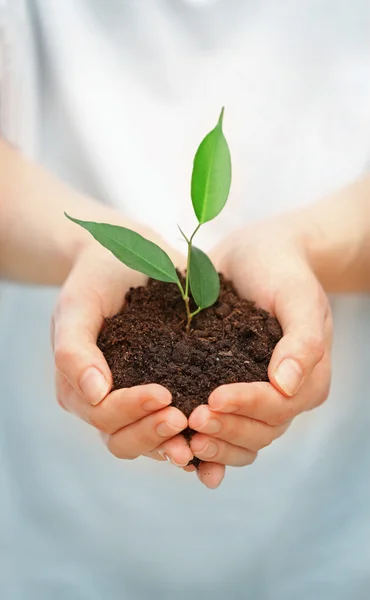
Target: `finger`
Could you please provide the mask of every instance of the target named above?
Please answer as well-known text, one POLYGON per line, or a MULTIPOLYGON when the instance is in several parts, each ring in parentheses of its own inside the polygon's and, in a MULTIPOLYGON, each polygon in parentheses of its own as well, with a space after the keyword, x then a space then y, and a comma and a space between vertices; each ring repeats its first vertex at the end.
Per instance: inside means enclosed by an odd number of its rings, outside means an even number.
POLYGON ((182 469, 186 472, 193 472, 197 470, 195 466, 193 465, 189 465, 185 467, 182 469))
POLYGON ((188 443, 185 439, 183 435, 178 435, 170 439, 160 446, 157 450, 165 459, 170 461, 174 465, 178 467, 187 467, 188 463, 194 458, 193 454, 188 443))
POLYGON ((205 462, 214 462, 222 465, 226 465, 238 467, 249 465, 253 463, 257 455, 257 453, 229 443, 219 439, 212 438, 206 435, 200 434, 193 435, 190 445, 192 451, 196 457, 205 462))
POLYGON ((187 420, 184 414, 174 407, 167 407, 158 412, 150 415, 137 422, 132 424, 109 436, 107 446, 111 453, 118 458, 127 459, 134 459, 141 455, 148 453, 161 446, 165 440, 172 438, 186 428, 187 424, 187 420))
POLYGON ((231 413, 264 422, 272 426, 278 425, 290 420, 297 415, 300 407, 298 402, 294 399, 288 398, 274 387, 271 383, 265 382, 255 382, 251 383, 239 383, 229 384, 221 386, 212 392, 207 403, 213 412, 231 413))
POLYGON ((103 355, 96 344, 97 337, 103 324, 104 319, 96 294, 87 294, 72 282, 68 287, 68 291, 61 295, 54 316, 54 355, 56 367, 68 380, 75 389, 89 404, 96 405, 109 394, 112 384, 112 379, 109 367, 103 355))
POLYGON ((306 378, 310 375, 315 367, 323 358, 326 346, 325 341, 325 321, 328 310, 328 304, 324 293, 312 275, 294 280, 280 289, 275 300, 275 313, 282 327, 284 335, 275 348, 269 366, 269 380, 282 392, 289 397, 295 395, 306 378))
MULTIPOLYGON (((185 472, 194 472, 197 468, 193 465, 189 465, 187 464, 184 466, 180 464, 177 464, 171 460, 169 456, 161 451, 161 450, 156 449, 151 452, 145 453, 145 457, 146 456, 155 460, 163 462, 168 462, 177 467, 181 467, 185 472)), ((175 440, 177 438, 171 438, 175 440)), ((193 458, 192 452, 191 454, 192 458, 193 458)))
POLYGON ((57 371, 56 376, 57 401, 67 410, 103 432, 108 434, 112 434, 152 413, 164 408, 171 403, 172 397, 168 389, 156 384, 151 384, 113 391, 99 404, 95 406, 90 405, 85 402, 61 373, 57 371))
MULTIPOLYGON (((193 465, 188 465, 184 466, 176 464, 170 460, 169 456, 168 456, 157 449, 150 452, 145 453, 144 456, 151 458, 160 462, 166 462, 166 461, 174 465, 174 466, 181 467, 183 471, 188 472, 194 472, 197 468, 193 465)), ((177 438, 172 438, 175 439, 177 438)))
POLYGON ((217 415, 205 405, 201 405, 195 409, 189 418, 189 426, 196 431, 205 434, 210 435, 218 440, 223 440, 232 444, 246 449, 255 452, 271 444, 274 440, 285 432, 289 425, 288 423, 274 427, 256 420, 232 414, 228 414, 218 413, 217 415))
POLYGON ((210 396, 208 403, 210 408, 215 414, 222 413, 231 413, 261 421, 271 426, 276 426, 289 422, 296 416, 302 412, 313 408, 322 404, 328 397, 330 389, 330 382, 331 368, 330 353, 326 353, 323 359, 315 368, 310 378, 307 379, 296 395, 292 398, 287 397, 267 382, 239 383, 220 386, 210 396))
POLYGON ((54 313, 53 320, 54 337, 53 341, 56 366, 66 377, 79 394, 90 404, 96 405, 109 393, 112 383, 111 373, 104 356, 96 345, 96 341, 105 317, 111 316, 117 312, 122 305, 125 292, 131 286, 142 284, 146 279, 143 275, 133 271, 112 257, 110 253, 98 248, 95 255, 90 249, 81 255, 65 284, 54 313))
POLYGON ((147 452, 142 455, 148 458, 150 458, 159 462, 166 462, 167 460, 167 458, 159 453, 157 450, 152 450, 154 451, 147 452))
POLYGON ((225 466, 220 464, 214 463, 204 463, 206 462, 200 464, 199 468, 197 471, 197 475, 199 479, 207 488, 211 489, 215 489, 219 487, 223 480, 225 475, 225 466))

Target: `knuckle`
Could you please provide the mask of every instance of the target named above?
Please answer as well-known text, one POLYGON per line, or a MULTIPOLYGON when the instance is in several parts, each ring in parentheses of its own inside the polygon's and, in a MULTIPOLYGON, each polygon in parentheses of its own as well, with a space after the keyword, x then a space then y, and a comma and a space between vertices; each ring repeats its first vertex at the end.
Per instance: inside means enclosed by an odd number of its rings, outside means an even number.
POLYGON ((326 400, 328 399, 330 391, 330 385, 326 385, 319 394, 316 402, 315 407, 318 407, 325 403, 326 400))
POLYGON ((272 424, 272 425, 277 426, 281 425, 292 420, 296 415, 296 408, 292 402, 291 404, 287 404, 277 415, 272 424))
MULTIPOLYGON (((248 414, 253 415, 255 415, 258 411, 260 407, 260 399, 258 395, 256 394, 252 394, 245 405, 248 409, 248 414)), ((242 401, 242 405, 243 407, 243 403, 242 401)))
POLYGON ((54 319, 58 319, 62 312, 73 305, 75 301, 74 295, 69 292, 66 288, 64 288, 59 295, 59 296, 54 312, 54 319))
POLYGON ((60 320, 63 316, 65 311, 69 309, 72 305, 73 307, 74 300, 70 293, 66 292, 66 290, 62 290, 60 294, 54 309, 52 316, 52 322, 55 328, 58 326, 60 320))
POLYGON ((237 426, 238 421, 234 419, 232 419, 231 423, 225 424, 223 424, 222 431, 223 434, 227 440, 233 441, 235 442, 241 438, 241 434, 240 427, 237 426))
POLYGON ((246 464, 250 465, 254 463, 258 455, 258 452, 254 452, 250 451, 248 457, 248 462, 246 464))
POLYGON ((157 447, 161 443, 159 440, 155 440, 154 435, 151 435, 149 432, 143 431, 140 435, 138 439, 140 448, 141 448, 141 453, 149 451, 151 451, 157 447))
POLYGON ((109 405, 107 405, 107 401, 103 401, 103 402, 96 406, 88 406, 88 416, 87 420, 90 425, 97 429, 104 434, 108 435, 112 435, 122 428, 122 426, 120 427, 116 420, 109 410, 109 405))
POLYGON ((317 334, 311 333, 306 337, 305 345, 309 352, 314 358, 316 362, 320 362, 324 356, 325 350, 325 345, 324 336, 317 334))
POLYGON ((113 432, 107 425, 102 417, 99 411, 92 407, 88 414, 88 423, 93 427, 106 434, 112 434, 113 432))
POLYGON ((121 443, 116 439, 114 435, 109 437, 107 444, 107 447, 110 453, 115 457, 122 460, 132 460, 136 459, 139 455, 135 454, 126 447, 125 444, 121 443))
POLYGON ((320 399, 319 397, 319 405, 323 404, 328 398, 330 393, 330 386, 328 386, 322 394, 320 399))
POLYGON ((73 360, 73 352, 68 346, 64 344, 60 344, 55 347, 54 356, 55 366, 59 371, 63 372, 66 366, 70 362, 73 360))
POLYGON ((73 393, 73 389, 71 389, 70 385, 62 374, 58 371, 56 371, 55 376, 55 396, 58 404, 62 408, 68 412, 72 412, 71 407, 73 404, 72 399, 73 393))
POLYGON ((56 391, 56 399, 58 404, 63 410, 67 411, 66 405, 65 404, 61 393, 57 390, 56 391))
POLYGON ((276 433, 276 428, 268 426, 265 430, 264 434, 261 439, 258 450, 259 449, 265 448, 269 446, 270 446, 277 436, 276 433))
POLYGON ((241 467, 245 466, 249 466, 255 462, 258 453, 253 451, 246 451, 241 458, 237 460, 236 466, 240 466, 241 467))

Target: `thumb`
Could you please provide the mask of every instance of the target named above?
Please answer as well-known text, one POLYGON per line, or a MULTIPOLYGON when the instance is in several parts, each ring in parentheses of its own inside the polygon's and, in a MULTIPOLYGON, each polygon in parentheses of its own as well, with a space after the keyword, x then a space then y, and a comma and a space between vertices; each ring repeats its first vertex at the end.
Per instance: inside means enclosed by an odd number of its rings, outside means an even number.
POLYGON ((323 357, 325 352, 325 323, 328 312, 328 303, 324 292, 314 276, 310 273, 307 278, 294 278, 294 282, 284 285, 275 298, 275 313, 283 331, 283 337, 277 345, 272 355, 269 367, 269 378, 272 384, 287 396, 293 396, 323 357))
POLYGON ((127 278, 122 270, 123 266, 106 252, 88 250, 80 256, 64 285, 53 316, 52 340, 56 367, 65 377, 77 392, 89 403, 95 405, 105 398, 112 386, 112 376, 108 365, 96 342, 105 317, 116 312, 121 304, 127 287, 124 283, 127 278))
POLYGON ((55 364, 58 371, 62 373, 77 392, 89 403, 93 405, 98 404, 110 391, 112 384, 112 379, 109 367, 103 355, 95 343, 103 322, 103 318, 101 310, 97 303, 97 297, 86 294, 83 290, 75 289, 72 281, 67 284, 66 290, 62 292, 53 319, 53 340, 55 364))

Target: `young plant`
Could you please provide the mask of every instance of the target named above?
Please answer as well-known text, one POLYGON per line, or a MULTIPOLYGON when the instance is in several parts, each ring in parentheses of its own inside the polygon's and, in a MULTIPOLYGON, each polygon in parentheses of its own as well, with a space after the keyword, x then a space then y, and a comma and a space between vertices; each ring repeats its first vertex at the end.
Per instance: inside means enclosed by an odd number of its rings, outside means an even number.
POLYGON ((188 246, 185 288, 180 281, 174 265, 168 255, 158 246, 134 231, 123 227, 107 224, 84 221, 70 217, 66 213, 67 218, 89 231, 96 240, 111 252, 122 262, 129 267, 159 281, 174 283, 178 286, 185 304, 187 319, 186 329, 189 333, 192 318, 202 310, 211 306, 217 301, 220 290, 219 276, 208 256, 198 248, 193 246, 193 239, 201 226, 219 215, 226 203, 231 185, 231 161, 229 148, 222 130, 224 109, 222 109, 217 125, 202 141, 195 155, 191 181, 191 196, 193 208, 199 224, 189 238, 179 229, 188 246), (189 288, 197 308, 192 312, 190 306, 189 288))

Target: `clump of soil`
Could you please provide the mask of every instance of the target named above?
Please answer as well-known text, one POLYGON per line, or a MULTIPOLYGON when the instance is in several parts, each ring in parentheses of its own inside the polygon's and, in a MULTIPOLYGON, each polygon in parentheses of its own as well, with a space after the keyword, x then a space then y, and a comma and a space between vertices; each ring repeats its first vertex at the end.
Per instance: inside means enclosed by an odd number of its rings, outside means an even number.
MULTIPOLYGON (((189 416, 196 406, 207 403, 210 393, 219 385, 238 382, 268 381, 267 369, 272 352, 282 333, 277 320, 251 302, 239 297, 231 283, 221 276, 221 290, 218 303, 194 317, 190 334, 185 333, 186 324, 184 303, 176 285, 150 280, 147 286, 130 289, 121 312, 106 320, 98 340, 98 345, 105 357, 112 372, 114 389, 150 383, 158 383, 169 389, 173 397, 173 405, 189 416)), ((184 432, 187 439, 191 439, 192 431, 188 429, 184 432)), ((200 461, 194 458, 193 464, 198 466, 200 461)))

